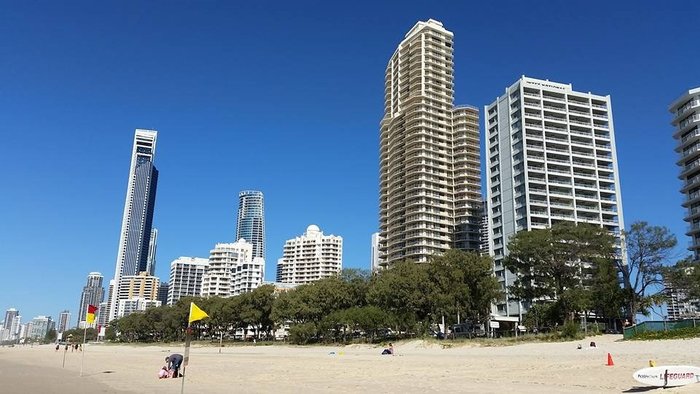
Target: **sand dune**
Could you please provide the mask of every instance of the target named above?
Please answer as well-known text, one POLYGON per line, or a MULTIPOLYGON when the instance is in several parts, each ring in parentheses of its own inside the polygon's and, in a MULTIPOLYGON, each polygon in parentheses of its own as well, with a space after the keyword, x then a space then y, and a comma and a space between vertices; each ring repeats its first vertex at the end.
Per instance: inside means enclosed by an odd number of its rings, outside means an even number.
MULTIPOLYGON (((381 347, 368 345, 332 346, 235 346, 222 348, 196 346, 192 348, 184 388, 185 393, 298 393, 394 392, 527 393, 593 393, 642 391, 642 386, 631 378, 633 371, 647 366, 651 358, 659 365, 679 364, 700 366, 700 339, 644 342, 621 342, 621 336, 606 335, 583 341, 560 343, 531 343, 512 346, 488 347, 469 345, 446 347, 433 342, 411 341, 395 344, 397 356, 380 356, 381 347), (605 366, 608 352, 612 354, 614 366, 605 366), (592 339, 599 346, 593 350, 586 347, 592 339), (576 349, 580 342, 585 349, 576 349)), ((165 356, 173 352, 184 353, 183 345, 151 346, 103 345, 89 345, 85 354, 84 377, 79 376, 82 353, 69 351, 63 368, 63 351, 56 352, 52 346, 0 348, 0 392, 25 394, 37 392, 68 393, 180 393, 182 379, 157 380, 157 372, 164 363, 165 356)), ((656 389, 645 392, 683 393, 700 392, 700 384, 671 389, 656 389)))

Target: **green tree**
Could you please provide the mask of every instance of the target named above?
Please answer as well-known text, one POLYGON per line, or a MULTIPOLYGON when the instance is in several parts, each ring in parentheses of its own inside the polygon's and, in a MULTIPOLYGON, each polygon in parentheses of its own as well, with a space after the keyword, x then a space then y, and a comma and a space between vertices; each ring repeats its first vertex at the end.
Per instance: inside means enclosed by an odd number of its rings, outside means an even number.
POLYGON ((454 318, 458 316, 476 322, 485 322, 489 314, 491 303, 502 296, 497 279, 492 274, 492 260, 488 257, 481 256, 476 253, 457 250, 448 250, 445 254, 433 258, 428 266, 428 273, 431 286, 429 296, 432 316, 448 316, 448 322, 455 322, 454 318))
POLYGON ((57 333, 55 329, 51 329, 47 331, 47 332, 44 339, 44 342, 48 343, 52 343, 55 342, 57 337, 57 333))
POLYGON ((694 261, 691 256, 679 261, 675 265, 663 268, 663 275, 667 285, 676 290, 678 295, 685 301, 700 298, 700 262, 694 261))
POLYGON ((431 291, 430 279, 427 264, 419 264, 409 261, 393 263, 390 268, 384 270, 372 278, 367 297, 369 304, 376 306, 391 314, 397 325, 398 331, 413 331, 418 330, 425 333, 429 321, 431 310, 430 304, 427 296, 431 291))
POLYGON ((636 322, 637 313, 648 315, 650 307, 659 300, 658 290, 663 286, 663 277, 664 265, 668 265, 669 261, 672 257, 677 240, 668 228, 661 226, 651 226, 646 222, 642 221, 633 223, 629 231, 625 231, 623 235, 626 245, 627 261, 617 260, 617 269, 622 275, 627 307, 627 317, 632 323, 636 322))
POLYGON ((366 270, 354 269, 342 269, 340 276, 341 281, 342 281, 348 285, 350 300, 350 304, 356 306, 363 306, 367 304, 367 292, 369 289, 370 283, 372 276, 370 272, 366 270))
MULTIPOLYGON (((294 324, 303 324, 310 323, 315 331, 315 336, 322 330, 321 324, 324 318, 334 312, 345 309, 351 306, 353 301, 349 285, 338 277, 331 277, 307 284, 302 285, 279 296, 273 304, 270 319, 279 322, 290 322, 294 324)), ((304 327, 303 333, 308 333, 308 327, 304 327)))
POLYGON ((512 298, 533 302, 553 299, 568 321, 572 320, 574 312, 586 310, 590 305, 589 298, 584 289, 588 286, 596 265, 603 261, 610 261, 615 257, 614 244, 615 240, 605 229, 595 226, 582 224, 578 225, 563 222, 546 229, 541 229, 518 233, 510 239, 508 246, 509 254, 504 260, 504 267, 516 274, 517 278, 509 290, 512 298))
POLYGON ((597 316, 603 316, 609 319, 609 326, 613 326, 613 319, 617 319, 623 317, 623 309, 625 306, 625 293, 620 284, 620 278, 614 262, 610 261, 602 261, 596 266, 591 289, 591 310, 595 312, 597 316))

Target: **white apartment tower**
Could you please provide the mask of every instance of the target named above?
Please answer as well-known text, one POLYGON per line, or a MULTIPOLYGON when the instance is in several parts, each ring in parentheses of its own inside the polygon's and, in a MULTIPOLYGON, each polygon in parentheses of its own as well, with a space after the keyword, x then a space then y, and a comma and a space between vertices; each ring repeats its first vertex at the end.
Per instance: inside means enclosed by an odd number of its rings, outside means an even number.
POLYGON ((379 257, 379 233, 377 232, 372 234, 371 238, 370 259, 370 268, 372 273, 376 273, 381 269, 379 257))
POLYGON ((693 254, 695 261, 700 260, 700 87, 687 91, 672 103, 668 110, 673 114, 672 125, 676 128, 673 136, 677 142, 676 150, 680 156, 677 163, 680 168, 679 178, 683 181, 681 191, 684 195, 683 207, 687 209, 684 219, 689 225, 687 235, 691 237, 689 249, 693 254))
POLYGON ((440 22, 431 19, 426 22, 418 22, 406 35, 388 62, 385 77, 385 110, 380 125, 380 229, 379 258, 385 266, 406 259, 418 262, 427 262, 433 255, 442 253, 451 248, 478 251, 481 210, 480 157, 478 122, 478 109, 469 106, 455 107, 453 103, 453 33, 445 29, 440 22))
POLYGON ((333 235, 326 235, 315 225, 309 225, 303 235, 286 241, 283 252, 283 257, 278 260, 278 282, 287 283, 303 284, 330 277, 339 274, 342 269, 342 237, 333 235))
POLYGON ((167 304, 172 305, 176 303, 180 298, 190 296, 202 296, 202 290, 203 278, 209 265, 209 260, 205 258, 189 257, 180 257, 171 262, 170 267, 169 285, 168 289, 167 304))
POLYGON ((203 278, 202 289, 202 296, 213 296, 228 297, 251 291, 261 285, 264 277, 264 259, 257 257, 253 257, 254 245, 243 238, 233 243, 218 243, 210 253, 207 269, 203 278))
MULTIPOLYGON (((489 228, 489 253, 494 259, 494 271, 507 295, 509 286, 515 281, 515 275, 503 268, 502 261, 508 253, 507 245, 509 238, 518 232, 549 227, 559 222, 587 223, 603 227, 619 238, 624 226, 610 97, 574 91, 571 84, 564 84, 530 78, 523 76, 491 104, 485 107, 487 148, 487 209, 489 228)), ((498 314, 515 316, 524 313, 523 306, 513 301, 496 304, 498 314)), ((620 258, 626 261, 624 242, 618 241, 620 258)))

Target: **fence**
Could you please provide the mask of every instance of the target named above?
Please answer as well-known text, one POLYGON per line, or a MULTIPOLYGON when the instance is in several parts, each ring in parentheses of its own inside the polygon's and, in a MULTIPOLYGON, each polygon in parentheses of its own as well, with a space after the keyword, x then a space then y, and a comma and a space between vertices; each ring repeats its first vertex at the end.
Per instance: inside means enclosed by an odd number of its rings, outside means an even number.
POLYGON ((664 331, 690 327, 695 327, 700 326, 700 319, 683 319, 685 320, 663 321, 647 321, 628 327, 624 328, 623 337, 625 339, 629 339, 639 333, 650 331, 664 331))

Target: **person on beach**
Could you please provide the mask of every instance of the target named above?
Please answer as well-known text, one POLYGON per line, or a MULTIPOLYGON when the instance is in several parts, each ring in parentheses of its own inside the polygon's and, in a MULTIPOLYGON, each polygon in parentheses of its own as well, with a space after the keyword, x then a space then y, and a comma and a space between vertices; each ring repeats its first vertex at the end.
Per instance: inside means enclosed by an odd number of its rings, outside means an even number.
POLYGON ((163 366, 159 372, 158 375, 159 379, 161 379, 168 378, 170 374, 167 366, 163 366))
POLYGON ((165 360, 172 374, 172 378, 177 378, 181 376, 179 372, 180 367, 183 361, 183 356, 180 354, 173 354, 165 358, 165 360))
POLYGON ((389 343, 389 347, 385 349, 382 351, 382 355, 394 355, 393 343, 389 343))

